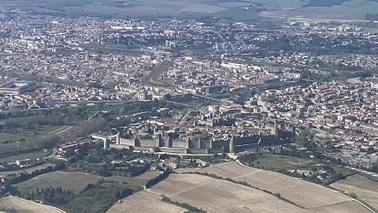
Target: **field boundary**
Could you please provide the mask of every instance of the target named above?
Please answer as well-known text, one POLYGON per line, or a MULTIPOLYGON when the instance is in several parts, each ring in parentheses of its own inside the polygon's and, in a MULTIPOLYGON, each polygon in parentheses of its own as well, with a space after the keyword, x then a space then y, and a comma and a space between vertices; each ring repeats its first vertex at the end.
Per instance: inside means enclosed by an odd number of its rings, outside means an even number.
MULTIPOLYGON (((372 211, 373 212, 378 213, 378 209, 375 208, 365 201, 359 198, 358 196, 355 198, 353 198, 351 194, 350 194, 346 191, 330 185, 328 185, 329 188, 337 191, 340 193, 352 198, 353 199, 355 199, 356 202, 360 204, 359 202, 360 202, 365 205, 369 207, 372 211)), ((358 187, 353 186, 353 187, 358 188, 358 187)))
MULTIPOLYGON (((359 204, 365 208, 366 209, 373 213, 378 213, 371 208, 371 207, 356 199, 346 194, 340 192, 333 188, 332 186, 326 187, 322 185, 318 184, 316 184, 312 182, 299 178, 293 177, 277 172, 276 173, 278 174, 287 177, 293 178, 299 180, 305 181, 316 186, 326 189, 330 191, 332 191, 338 194, 348 198, 353 201, 359 204)), ((238 160, 236 160, 237 164, 246 168, 254 168, 243 164, 243 163, 238 160)), ((339 204, 344 202, 340 202, 338 203, 333 203, 335 204, 339 204)), ((264 171, 268 171, 272 172, 274 171, 266 170, 264 171)), ((331 203, 330 205, 332 205, 331 203)))
POLYGON ((207 213, 208 211, 202 209, 202 208, 200 209, 187 203, 184 203, 172 200, 168 197, 164 195, 163 194, 161 200, 164 202, 180 207, 186 209, 190 212, 201 213, 207 213))
MULTIPOLYGON (((241 185, 255 189, 271 195, 290 204, 291 204, 300 208, 305 209, 305 208, 299 205, 294 202, 287 199, 281 196, 280 193, 274 193, 268 190, 262 189, 258 187, 252 185, 244 181, 238 181, 231 178, 225 178, 212 173, 203 173, 196 171, 195 172, 191 172, 183 173, 181 174, 196 174, 210 177, 216 179, 227 181, 232 183, 241 185)), ((209 183, 210 182, 206 182, 200 185, 205 185, 209 183)), ((247 174, 248 175, 252 173, 247 174)))

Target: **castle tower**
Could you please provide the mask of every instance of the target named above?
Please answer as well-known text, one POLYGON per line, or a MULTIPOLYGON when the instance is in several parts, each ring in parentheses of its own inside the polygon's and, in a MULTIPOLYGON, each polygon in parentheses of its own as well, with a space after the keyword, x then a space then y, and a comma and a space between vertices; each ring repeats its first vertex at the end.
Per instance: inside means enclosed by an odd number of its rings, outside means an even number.
POLYGON ((229 152, 232 153, 234 152, 234 136, 231 136, 231 138, 229 142, 229 152))
POLYGON ((133 141, 134 141, 134 142, 133 146, 136 147, 140 147, 140 142, 138 138, 136 136, 133 141))
POLYGON ((85 53, 85 61, 89 61, 89 52, 87 50, 85 53))
POLYGON ((213 148, 213 146, 214 138, 211 138, 209 142, 209 148, 213 148))
POLYGON ((277 139, 279 136, 279 129, 275 124, 271 129, 271 134, 276 136, 277 139))
POLYGON ((173 145, 173 141, 172 137, 168 136, 166 147, 172 147, 173 145))
POLYGON ((121 144, 120 132, 119 130, 116 136, 116 144, 121 144))
POLYGON ((186 149, 189 149, 190 147, 190 140, 191 142, 190 138, 187 138, 186 147, 186 149))
POLYGON ((108 136, 107 136, 104 141, 104 149, 109 149, 110 147, 110 141, 108 136))
POLYGON ((162 139, 162 135, 159 133, 158 133, 154 135, 155 145, 156 147, 160 147, 161 145, 162 139))

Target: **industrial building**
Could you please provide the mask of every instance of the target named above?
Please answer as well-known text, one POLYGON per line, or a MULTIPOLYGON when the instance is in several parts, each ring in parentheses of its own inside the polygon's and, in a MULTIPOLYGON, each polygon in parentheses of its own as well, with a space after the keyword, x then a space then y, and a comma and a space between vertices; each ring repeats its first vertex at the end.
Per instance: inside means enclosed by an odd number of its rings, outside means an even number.
POLYGON ((11 81, 0 86, 0 94, 15 95, 19 95, 29 91, 32 91, 36 89, 37 85, 35 82, 27 81, 11 81))

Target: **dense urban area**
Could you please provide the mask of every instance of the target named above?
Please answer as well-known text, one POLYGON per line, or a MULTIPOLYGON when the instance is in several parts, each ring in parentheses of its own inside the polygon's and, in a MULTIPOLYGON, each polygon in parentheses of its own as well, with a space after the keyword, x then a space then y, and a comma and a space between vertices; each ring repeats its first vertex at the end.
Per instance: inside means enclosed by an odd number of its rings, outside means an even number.
MULTIPOLYGON (((324 212, 378 212, 378 31, 371 31, 378 26, 374 21, 376 14, 367 14, 365 22, 327 22, 264 18, 244 20, 221 16, 175 16, 117 17, 88 14, 82 15, 76 14, 62 15, 65 9, 4 7, 0 5, 0 212, 107 212, 111 213, 128 212, 324 212)), ((254 14, 270 12, 259 3, 235 4, 235 11, 254 14)), ((131 8, 140 7, 139 3, 114 1, 103 7, 131 8)), ((306 6, 334 6, 348 1, 310 1, 306 6)))

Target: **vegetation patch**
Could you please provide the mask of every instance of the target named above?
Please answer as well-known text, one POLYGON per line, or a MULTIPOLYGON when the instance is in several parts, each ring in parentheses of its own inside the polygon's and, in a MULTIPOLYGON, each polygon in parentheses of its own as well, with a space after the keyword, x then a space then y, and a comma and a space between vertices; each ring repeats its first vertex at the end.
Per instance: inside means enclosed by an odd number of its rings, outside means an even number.
POLYGON ((150 180, 146 183, 146 188, 150 188, 160 182, 164 180, 169 177, 170 171, 166 171, 164 172, 158 176, 150 180))
POLYGON ((66 205, 61 208, 69 212, 81 213, 94 212, 92 213, 101 212, 106 212, 113 204, 119 200, 124 198, 130 195, 132 195, 133 191, 127 187, 117 184, 105 184, 106 182, 102 183, 94 184, 88 184, 84 191, 83 191, 66 205))
POLYGON ((208 211, 203 210, 193 206, 187 203, 183 203, 176 201, 171 200, 169 197, 165 196, 163 196, 162 199, 162 201, 178 206, 186 209, 190 212, 197 213, 207 213, 208 211))

